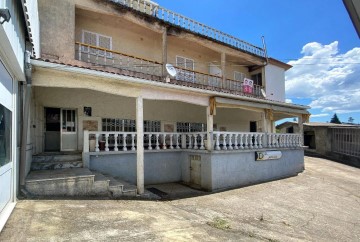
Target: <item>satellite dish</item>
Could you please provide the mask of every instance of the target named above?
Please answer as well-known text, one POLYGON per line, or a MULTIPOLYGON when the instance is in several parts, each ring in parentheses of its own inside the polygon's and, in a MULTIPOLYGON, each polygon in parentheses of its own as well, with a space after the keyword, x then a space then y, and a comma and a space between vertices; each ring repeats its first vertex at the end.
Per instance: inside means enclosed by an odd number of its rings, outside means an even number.
POLYGON ((166 64, 166 69, 168 73, 171 77, 175 77, 177 73, 177 72, 173 65, 169 64, 166 64))
POLYGON ((264 89, 262 87, 261 89, 261 93, 264 98, 266 98, 266 93, 264 89))

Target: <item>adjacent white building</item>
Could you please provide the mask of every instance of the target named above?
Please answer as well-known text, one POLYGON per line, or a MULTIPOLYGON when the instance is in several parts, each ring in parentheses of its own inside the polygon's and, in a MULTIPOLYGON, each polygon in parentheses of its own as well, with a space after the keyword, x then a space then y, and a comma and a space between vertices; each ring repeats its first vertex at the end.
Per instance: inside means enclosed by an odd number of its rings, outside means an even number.
POLYGON ((25 1, 8 0, 0 2, 0 82, 0 232, 4 225, 15 205, 19 182, 18 182, 20 167, 21 134, 24 103, 25 88, 26 84, 25 66, 25 53, 27 48, 32 53, 33 48, 39 50, 39 45, 32 45, 32 43, 38 42, 38 30, 37 1, 25 1))

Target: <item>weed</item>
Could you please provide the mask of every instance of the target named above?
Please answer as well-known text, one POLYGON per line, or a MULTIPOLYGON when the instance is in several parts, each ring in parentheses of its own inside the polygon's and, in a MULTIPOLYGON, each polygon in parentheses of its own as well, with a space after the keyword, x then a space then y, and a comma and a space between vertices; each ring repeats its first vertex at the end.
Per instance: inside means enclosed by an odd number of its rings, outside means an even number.
POLYGON ((215 228, 223 230, 227 230, 232 228, 230 226, 228 222, 224 219, 217 217, 212 220, 214 221, 208 222, 207 223, 208 225, 215 228))

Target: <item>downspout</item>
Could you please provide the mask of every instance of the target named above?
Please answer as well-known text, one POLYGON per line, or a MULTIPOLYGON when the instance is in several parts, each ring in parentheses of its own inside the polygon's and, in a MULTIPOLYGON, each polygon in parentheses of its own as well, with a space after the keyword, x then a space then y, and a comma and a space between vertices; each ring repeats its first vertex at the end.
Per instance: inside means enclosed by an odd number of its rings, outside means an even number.
POLYGON ((26 164, 27 142, 28 138, 29 120, 30 108, 31 92, 32 78, 31 80, 32 67, 30 63, 31 52, 28 50, 26 50, 25 55, 25 61, 24 65, 26 82, 25 91, 24 93, 25 95, 23 103, 23 116, 22 125, 21 144, 21 148, 19 174, 19 178, 20 186, 24 186, 25 185, 26 169, 26 164))

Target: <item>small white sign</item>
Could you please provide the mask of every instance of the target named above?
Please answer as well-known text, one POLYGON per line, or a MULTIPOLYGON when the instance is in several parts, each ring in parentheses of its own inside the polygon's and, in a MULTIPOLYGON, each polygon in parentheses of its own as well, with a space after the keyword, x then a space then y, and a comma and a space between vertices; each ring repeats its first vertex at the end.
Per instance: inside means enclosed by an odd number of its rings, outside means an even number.
POLYGON ((258 161, 267 160, 271 160, 280 159, 282 156, 282 152, 280 151, 263 151, 259 152, 255 152, 255 160, 258 161))

